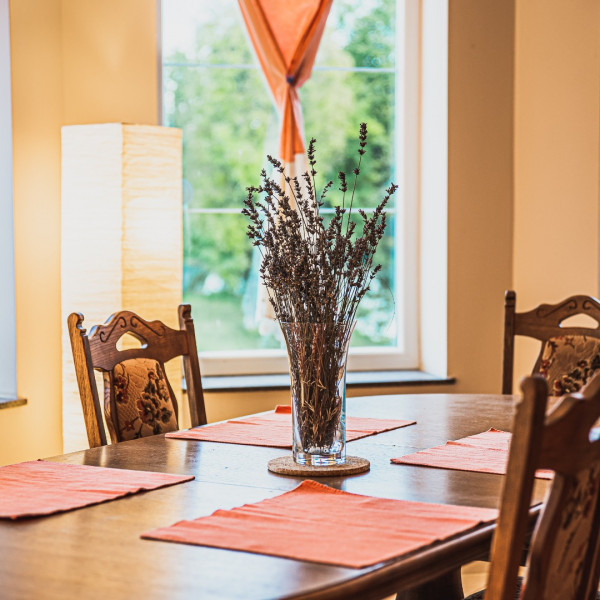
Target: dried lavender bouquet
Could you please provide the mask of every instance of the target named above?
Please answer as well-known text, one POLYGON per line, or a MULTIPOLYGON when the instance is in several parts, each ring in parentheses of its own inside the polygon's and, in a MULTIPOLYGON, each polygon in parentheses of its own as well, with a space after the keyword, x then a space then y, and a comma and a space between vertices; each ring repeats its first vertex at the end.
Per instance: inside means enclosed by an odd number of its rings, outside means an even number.
POLYGON ((276 316, 282 328, 288 349, 296 423, 305 450, 331 447, 343 404, 339 383, 344 374, 346 354, 358 306, 382 265, 372 263, 375 253, 386 228, 385 206, 398 187, 392 183, 370 217, 361 209, 357 210, 362 221, 362 232, 358 235, 356 222, 352 220, 352 211, 361 164, 367 143, 367 126, 363 122, 360 127, 357 165, 353 170, 353 181, 348 182, 345 172, 338 173, 341 201, 327 226, 319 210, 333 182, 329 180, 318 197, 315 184, 315 138, 311 139, 307 152, 310 169, 299 178, 286 176, 282 163, 271 156, 267 157, 280 184, 262 169, 260 186, 247 188, 248 193, 242 213, 250 219, 247 235, 260 250, 262 258, 260 273, 276 316))

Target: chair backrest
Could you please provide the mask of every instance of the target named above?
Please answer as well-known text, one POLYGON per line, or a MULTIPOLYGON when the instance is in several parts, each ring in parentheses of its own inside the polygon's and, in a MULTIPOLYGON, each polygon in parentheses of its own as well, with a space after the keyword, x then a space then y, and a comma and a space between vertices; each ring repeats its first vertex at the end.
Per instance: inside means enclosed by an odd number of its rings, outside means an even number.
POLYGON ((593 297, 581 295, 572 296, 556 304, 543 304, 527 312, 516 313, 516 295, 514 291, 507 291, 505 295, 505 316, 502 394, 512 394, 514 355, 514 336, 524 336, 537 339, 541 342, 540 351, 531 373, 539 373, 547 379, 551 395, 559 396, 579 390, 600 366, 600 302, 593 297), (596 327, 567 326, 563 327, 562 322, 577 315, 585 315, 596 321, 596 327))
POLYGON ((106 423, 113 443, 172 430, 178 428, 178 409, 175 396, 165 373, 164 363, 178 356, 182 356, 192 426, 207 424, 193 322, 190 305, 180 305, 178 309, 180 329, 175 330, 158 321, 146 321, 133 312, 123 311, 113 314, 104 324, 92 327, 88 336, 83 326, 84 315, 73 313, 68 317, 68 327, 87 434, 90 447, 106 445, 107 441, 94 371, 100 371, 104 378, 104 410, 106 423), (117 344, 122 337, 131 335, 140 342, 141 347, 118 349, 117 344))
POLYGON ((521 385, 524 397, 517 408, 497 528, 492 546, 491 564, 485 600, 512 600, 515 596, 517 576, 529 523, 529 511, 536 469, 552 469, 554 477, 547 494, 531 542, 527 563, 527 574, 521 590, 521 600, 591 600, 596 598, 600 574, 600 440, 592 441, 591 430, 600 413, 600 374, 596 374, 582 391, 563 397, 547 416, 546 411, 548 393, 546 380, 538 375, 524 379, 521 385))

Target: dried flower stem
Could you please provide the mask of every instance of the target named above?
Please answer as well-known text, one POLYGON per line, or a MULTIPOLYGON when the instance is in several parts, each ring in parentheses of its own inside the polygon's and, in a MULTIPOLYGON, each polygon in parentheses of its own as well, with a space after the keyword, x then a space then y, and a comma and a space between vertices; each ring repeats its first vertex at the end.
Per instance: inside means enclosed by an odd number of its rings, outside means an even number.
POLYGON ((325 195, 334 182, 329 181, 317 199, 315 179, 315 138, 311 140, 307 152, 310 169, 303 177, 305 192, 298 178, 286 176, 281 162, 271 156, 267 157, 274 170, 285 178, 285 190, 262 169, 260 186, 249 188, 242 213, 250 219, 247 235, 260 250, 262 258, 260 273, 268 292, 268 296, 285 336, 292 375, 292 392, 300 407, 297 418, 306 436, 306 447, 324 447, 333 430, 327 424, 331 419, 338 418, 341 407, 338 384, 358 306, 381 267, 373 264, 374 255, 386 229, 385 206, 398 187, 392 183, 370 218, 362 209, 358 211, 362 219, 362 234, 355 236, 356 222, 351 220, 358 178, 367 141, 367 126, 362 122, 359 133, 358 164, 353 170, 354 180, 348 209, 344 208, 348 186, 345 173, 338 173, 343 206, 337 208, 327 228, 319 211, 325 195), (286 332, 285 323, 296 324, 293 333, 286 332))

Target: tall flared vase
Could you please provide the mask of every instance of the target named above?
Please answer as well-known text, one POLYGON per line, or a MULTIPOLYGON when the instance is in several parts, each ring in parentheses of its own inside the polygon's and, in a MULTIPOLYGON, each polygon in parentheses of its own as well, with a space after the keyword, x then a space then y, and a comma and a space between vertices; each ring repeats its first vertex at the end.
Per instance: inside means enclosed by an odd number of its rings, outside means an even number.
POLYGON ((290 372, 293 427, 293 457, 296 464, 314 466, 344 465, 346 458, 345 420, 346 380, 346 366, 349 343, 355 323, 293 323, 279 323, 286 342, 290 372))

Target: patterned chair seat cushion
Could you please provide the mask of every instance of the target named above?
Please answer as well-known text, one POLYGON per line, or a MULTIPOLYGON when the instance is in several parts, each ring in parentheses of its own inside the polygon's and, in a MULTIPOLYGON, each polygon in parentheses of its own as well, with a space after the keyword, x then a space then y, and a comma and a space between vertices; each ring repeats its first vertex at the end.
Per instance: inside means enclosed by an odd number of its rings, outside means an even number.
POLYGON ((127 360, 117 364, 111 372, 104 374, 104 388, 106 420, 113 441, 124 441, 174 431, 178 428, 174 399, 162 367, 156 360, 142 358, 127 360), (111 412, 114 403, 115 415, 111 412))
POLYGON ((578 391, 600 367, 600 339, 581 335, 567 335, 549 338, 546 342, 543 349, 539 369, 539 373, 547 379, 550 393, 555 396, 560 396, 578 391))

